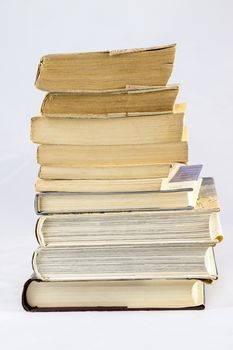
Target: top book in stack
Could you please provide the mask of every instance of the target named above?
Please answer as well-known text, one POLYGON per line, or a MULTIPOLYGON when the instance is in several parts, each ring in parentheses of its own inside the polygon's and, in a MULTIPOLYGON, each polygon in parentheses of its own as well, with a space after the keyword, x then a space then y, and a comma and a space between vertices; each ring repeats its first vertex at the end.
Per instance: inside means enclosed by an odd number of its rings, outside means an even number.
POLYGON ((105 90, 120 89, 124 88, 128 85, 161 86, 165 86, 172 72, 175 53, 175 45, 154 47, 143 49, 121 50, 100 52, 59 54, 46 55, 42 58, 39 65, 35 84, 37 88, 50 92, 92 91, 105 90))

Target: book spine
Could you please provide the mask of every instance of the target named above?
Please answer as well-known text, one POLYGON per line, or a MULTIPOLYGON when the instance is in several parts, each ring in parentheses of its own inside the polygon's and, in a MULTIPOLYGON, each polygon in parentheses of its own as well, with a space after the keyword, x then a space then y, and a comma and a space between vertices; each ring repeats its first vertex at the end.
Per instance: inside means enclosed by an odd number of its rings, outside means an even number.
POLYGON ((32 281, 36 281, 35 280, 32 276, 32 278, 28 279, 25 283, 23 287, 22 295, 21 299, 22 307, 23 307, 25 311, 29 311, 30 312, 35 311, 35 308, 31 307, 28 302, 27 297, 27 292, 28 288, 32 281))
POLYGON ((36 223, 35 230, 35 234, 37 241, 39 245, 45 247, 46 245, 44 240, 44 236, 42 232, 42 228, 45 220, 46 220, 46 216, 41 217, 43 216, 39 217, 36 223))
POLYGON ((39 249, 41 248, 39 248, 35 251, 34 252, 32 256, 32 268, 37 279, 42 280, 44 280, 39 272, 37 268, 37 256, 39 253, 39 249))
POLYGON ((35 213, 38 215, 43 214, 40 209, 40 204, 39 206, 40 198, 40 193, 36 193, 34 201, 34 205, 35 213))

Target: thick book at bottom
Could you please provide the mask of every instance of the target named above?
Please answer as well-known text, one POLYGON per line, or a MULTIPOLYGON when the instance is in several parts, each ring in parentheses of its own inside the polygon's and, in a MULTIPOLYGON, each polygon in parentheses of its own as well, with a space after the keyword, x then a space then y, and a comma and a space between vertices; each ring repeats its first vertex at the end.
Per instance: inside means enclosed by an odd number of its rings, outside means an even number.
POLYGON ((25 310, 30 311, 93 311, 142 310, 191 309, 204 309, 204 283, 199 280, 161 280, 136 280, 114 281, 41 281, 32 276, 25 284, 22 296, 22 303, 25 310))

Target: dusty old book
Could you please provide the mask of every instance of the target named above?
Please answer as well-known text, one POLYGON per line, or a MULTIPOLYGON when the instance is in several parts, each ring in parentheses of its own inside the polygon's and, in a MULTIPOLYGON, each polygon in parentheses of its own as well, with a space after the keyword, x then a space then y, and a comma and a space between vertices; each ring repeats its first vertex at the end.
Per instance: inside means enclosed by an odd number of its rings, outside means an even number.
POLYGON ((33 269, 37 278, 43 280, 54 281, 58 280, 65 281, 78 280, 76 281, 103 280, 129 280, 160 279, 200 279, 210 281, 217 279, 217 273, 213 250, 208 244, 196 244, 190 245, 184 244, 170 246, 154 244, 102 245, 90 245, 66 247, 40 247, 34 252, 32 261, 33 269))
POLYGON ((37 192, 102 192, 134 192, 168 190, 174 189, 178 187, 179 189, 184 188, 191 188, 195 185, 194 181, 198 180, 199 175, 202 167, 201 165, 185 165, 176 163, 170 170, 168 177, 164 178, 124 179, 119 179, 79 180, 46 180, 38 178, 35 188, 37 192))
POLYGON ((136 113, 132 116, 113 115, 107 118, 98 118, 90 117, 82 118, 69 118, 65 117, 53 118, 40 116, 31 118, 31 139, 34 143, 41 144, 93 145, 111 145, 144 144, 174 142, 180 142, 183 136, 184 122, 184 113, 175 113, 161 114, 147 114, 136 113))
POLYGON ((123 89, 119 89, 115 90, 98 92, 86 92, 68 93, 56 92, 47 94, 44 99, 41 108, 42 115, 52 117, 59 117, 63 116, 68 117, 77 117, 81 118, 93 114, 97 115, 100 114, 103 118, 103 114, 108 117, 112 113, 135 113, 143 112, 164 113, 173 112, 176 98, 180 87, 176 85, 171 85, 164 87, 143 87, 129 86, 123 89))
POLYGON ((30 311, 85 311, 90 310, 101 311, 105 310, 112 311, 167 309, 204 309, 204 283, 199 280, 141 280, 109 281, 42 281, 33 277, 25 283, 22 296, 22 303, 25 310, 30 311))
POLYGON ((90 213, 86 213, 50 215, 41 216, 38 220, 36 227, 36 235, 38 242, 41 246, 50 247, 88 245, 134 244, 156 244, 175 245, 180 243, 193 244, 193 243, 214 245, 222 240, 223 236, 219 216, 219 205, 214 184, 205 179, 202 183, 195 209, 191 210, 167 211, 141 211, 90 213))
POLYGON ((186 163, 188 160, 188 145, 186 141, 181 142, 154 144, 130 145, 92 146, 68 145, 39 145, 37 152, 37 160, 40 165, 55 167, 102 167, 111 166, 109 167, 120 166, 126 167, 129 166, 137 166, 154 165, 158 163, 186 163))
POLYGON ((130 179, 153 178, 163 178, 167 177, 173 165, 168 163, 160 164, 149 165, 139 166, 109 166, 105 167, 103 166, 89 167, 66 167, 42 166, 39 169, 38 178, 46 180, 68 180, 66 179, 75 180, 111 180, 130 179))
POLYGON ((65 91, 94 90, 124 88, 127 85, 166 85, 167 82, 172 72, 175 53, 175 45, 162 46, 138 49, 117 50, 113 51, 95 52, 47 55, 42 58, 39 64, 35 84, 37 88, 47 91, 65 91))

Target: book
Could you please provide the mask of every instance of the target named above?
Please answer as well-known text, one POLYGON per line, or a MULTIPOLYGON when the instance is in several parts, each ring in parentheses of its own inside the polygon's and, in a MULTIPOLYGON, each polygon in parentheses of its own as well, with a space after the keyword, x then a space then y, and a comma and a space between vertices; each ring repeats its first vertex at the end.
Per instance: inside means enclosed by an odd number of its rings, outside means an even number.
POLYGON ((99 180, 49 180, 37 179, 35 187, 36 192, 69 192, 73 193, 78 192, 90 192, 94 193, 105 192, 133 192, 160 191, 162 183, 165 179, 157 178, 152 178, 150 179, 127 179, 99 180))
POLYGON ((86 117, 90 115, 96 115, 100 114, 101 118, 104 115, 109 116, 109 114, 117 113, 150 112, 159 114, 173 112, 177 95, 179 90, 179 86, 175 85, 163 87, 145 87, 129 86, 123 89, 118 89, 109 91, 93 92, 74 92, 70 93, 60 92, 52 92, 46 95, 41 106, 41 114, 50 117, 86 117))
POLYGON ((114 281, 42 281, 33 277, 25 283, 22 295, 22 303, 25 310, 34 312, 39 311, 96 311, 111 310, 115 311, 119 310, 123 311, 130 310, 179 309, 204 309, 204 283, 199 280, 136 280, 114 281))
POLYGON ((125 211, 138 210, 150 210, 155 209, 159 210, 186 209, 191 209, 195 207, 201 184, 202 179, 199 179, 192 188, 185 188, 166 190, 142 192, 71 192, 42 192, 37 194, 35 198, 35 207, 38 214, 74 213, 85 212, 125 211))
POLYGON ((180 190, 163 191, 135 192, 91 193, 61 192, 43 192, 36 195, 35 200, 35 205, 37 214, 73 213, 88 212, 122 211, 141 210, 164 210, 189 209, 194 208, 198 191, 194 191, 190 189, 185 190, 180 190))
POLYGON ((70 118, 64 117, 54 118, 39 116, 33 117, 31 121, 31 139, 34 143, 41 144, 85 145, 114 145, 164 143, 169 142, 180 142, 182 139, 184 124, 184 113, 170 113, 161 115, 157 114, 128 116, 101 118, 70 118))
POLYGON ((167 177, 174 164, 165 163, 163 164, 159 164, 139 166, 110 166, 106 167, 102 166, 90 167, 62 167, 44 166, 40 166, 38 176, 40 179, 51 180, 84 180, 88 179, 90 180, 125 179, 157 178, 162 178, 167 177))
POLYGON ((94 193, 105 192, 139 192, 167 190, 192 188, 196 185, 195 183, 198 179, 203 165, 189 165, 175 164, 170 170, 167 178, 123 179, 109 179, 107 180, 103 179, 95 180, 48 180, 38 179, 35 187, 37 192, 90 192, 94 193))
POLYGON ((167 211, 141 211, 119 212, 90 213, 49 215, 41 216, 38 220, 36 227, 36 234, 37 240, 40 246, 49 247, 88 245, 135 244, 141 244, 145 243, 150 244, 170 245, 185 244, 208 244, 212 246, 223 240, 223 236, 219 216, 219 205, 213 181, 211 185, 205 180, 202 184, 195 209, 191 210, 167 211), (207 190, 208 185, 211 188, 207 190))
POLYGON ((49 91, 65 91, 90 90, 97 90, 122 88, 129 84, 136 85, 166 85, 172 71, 175 53, 175 45, 162 46, 138 49, 117 50, 111 51, 79 53, 46 55, 40 60, 35 83, 36 87, 42 90, 49 91))
POLYGON ((64 281, 78 280, 76 281, 95 280, 130 280, 153 279, 199 279, 207 281, 211 281, 217 279, 217 273, 214 256, 213 248, 208 245, 188 244, 183 244, 172 246, 153 244, 132 244, 124 245, 93 245, 57 247, 40 247, 34 252, 32 262, 33 269, 36 276, 39 280, 64 281))
POLYGON ((154 165, 158 163, 187 163, 188 159, 188 145, 186 141, 171 143, 153 144, 131 145, 92 146, 66 145, 40 145, 37 150, 37 160, 38 164, 47 166, 56 167, 108 167, 121 166, 125 167, 130 166, 137 166, 154 165))
POLYGON ((38 220, 36 227, 36 235, 39 246, 50 247, 87 245, 136 244, 141 244, 145 243, 149 244, 172 245, 201 243, 214 246, 223 239, 221 227, 218 213, 214 212, 207 212, 201 209, 193 209, 195 210, 165 211, 116 212, 95 213, 91 213, 47 215, 41 216, 38 220))

